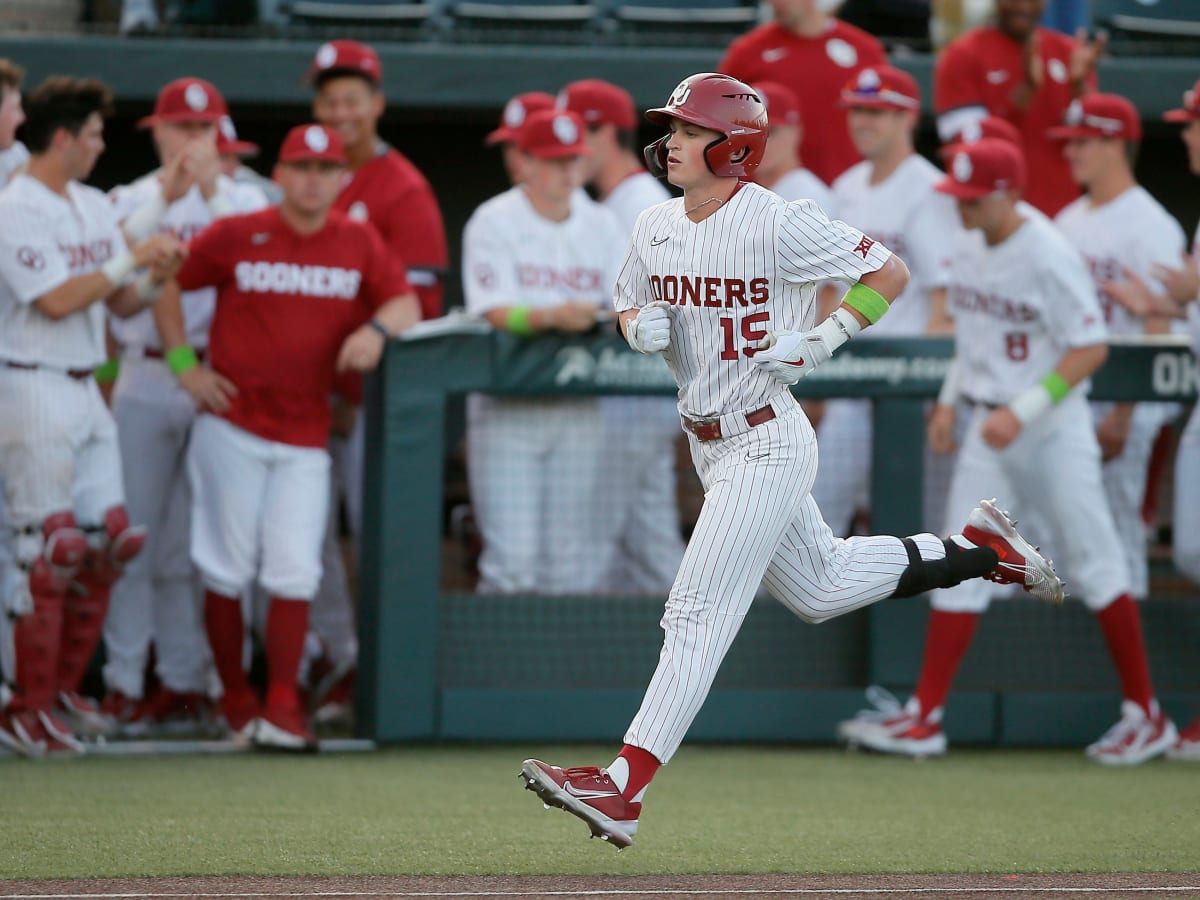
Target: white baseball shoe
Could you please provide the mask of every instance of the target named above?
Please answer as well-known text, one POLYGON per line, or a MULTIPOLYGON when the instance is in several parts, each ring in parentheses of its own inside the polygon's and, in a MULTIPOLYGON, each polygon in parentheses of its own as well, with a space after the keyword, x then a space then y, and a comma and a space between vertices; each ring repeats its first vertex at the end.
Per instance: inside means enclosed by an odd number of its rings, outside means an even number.
POLYGON ((853 718, 839 722, 836 732, 838 739, 852 745, 860 744, 859 737, 865 730, 898 717, 903 713, 903 706, 891 692, 877 685, 871 685, 866 690, 866 697, 872 708, 860 710, 853 718))
POLYGON ((922 713, 919 702, 914 696, 897 714, 880 721, 862 723, 857 732, 855 744, 876 752, 920 758, 944 756, 949 744, 941 727, 942 709, 936 709, 927 714, 922 713))
POLYGON ((1018 584, 1035 597, 1052 605, 1060 605, 1065 599, 1065 584, 1055 571, 1051 561, 1042 556, 1039 550, 1023 538, 1016 530, 1016 524, 1005 511, 999 509, 994 499, 980 501, 980 505, 972 511, 961 535, 977 546, 991 548, 998 554, 1000 561, 996 569, 984 577, 1001 584, 1018 584))
POLYGON ((1162 713, 1156 702, 1152 703, 1152 710, 1149 714, 1140 704, 1125 699, 1121 705, 1121 719, 1095 742, 1086 748, 1086 754, 1089 759, 1104 765, 1138 765, 1160 755, 1166 754, 1177 742, 1179 735, 1173 722, 1162 713))

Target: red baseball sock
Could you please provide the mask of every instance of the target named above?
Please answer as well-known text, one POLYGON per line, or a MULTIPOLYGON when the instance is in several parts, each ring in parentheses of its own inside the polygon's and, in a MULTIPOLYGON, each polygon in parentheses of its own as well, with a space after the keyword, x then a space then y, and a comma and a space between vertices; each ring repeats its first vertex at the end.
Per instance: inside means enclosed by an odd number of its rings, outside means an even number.
POLYGON ((933 609, 929 619, 922 668, 915 694, 920 704, 922 714, 926 715, 943 706, 958 668, 969 647, 980 615, 972 612, 949 612, 933 609))
POLYGON ((222 595, 208 589, 205 593, 205 626, 215 665, 226 696, 232 700, 250 694, 251 690, 243 664, 245 633, 240 599, 222 595))
POLYGON ((647 751, 631 745, 624 745, 618 756, 626 760, 629 770, 629 777, 622 795, 626 800, 631 800, 643 791, 655 775, 661 764, 657 758, 647 751))
POLYGON ((1129 594, 1123 594, 1096 614, 1121 682, 1124 697, 1139 704, 1149 713, 1154 695, 1143 636, 1140 615, 1137 604, 1129 594))
POLYGON ((305 600, 271 597, 266 626, 266 649, 268 677, 267 705, 292 709, 300 707, 297 681, 309 620, 310 603, 305 600))

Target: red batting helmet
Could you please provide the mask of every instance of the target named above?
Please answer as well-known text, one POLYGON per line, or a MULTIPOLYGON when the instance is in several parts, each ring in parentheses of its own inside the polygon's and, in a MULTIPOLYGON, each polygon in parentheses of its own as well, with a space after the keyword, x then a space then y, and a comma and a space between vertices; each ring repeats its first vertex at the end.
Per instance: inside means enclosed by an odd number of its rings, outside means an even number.
MULTIPOLYGON (((705 148, 705 159, 710 170, 716 176, 750 178, 761 162, 768 134, 768 119, 765 104, 757 92, 747 84, 727 75, 715 73, 699 73, 686 78, 675 88, 665 107, 648 110, 645 117, 655 124, 668 125, 671 119, 677 119, 720 132, 723 136, 705 148)), ((665 176, 668 135, 646 147, 644 153, 648 167, 659 177, 665 176)))

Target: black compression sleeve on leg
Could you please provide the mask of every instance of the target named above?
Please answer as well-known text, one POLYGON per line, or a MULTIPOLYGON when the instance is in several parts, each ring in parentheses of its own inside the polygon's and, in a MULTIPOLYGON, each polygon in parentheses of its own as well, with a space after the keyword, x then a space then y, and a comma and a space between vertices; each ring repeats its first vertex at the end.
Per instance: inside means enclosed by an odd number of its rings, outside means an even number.
POLYGON ((898 598, 912 597, 934 589, 951 587, 971 578, 984 576, 993 570, 999 563, 998 555, 991 548, 983 547, 964 549, 950 542, 945 542, 946 556, 939 560, 923 560, 915 543, 911 538, 902 538, 910 563, 891 597, 898 598))

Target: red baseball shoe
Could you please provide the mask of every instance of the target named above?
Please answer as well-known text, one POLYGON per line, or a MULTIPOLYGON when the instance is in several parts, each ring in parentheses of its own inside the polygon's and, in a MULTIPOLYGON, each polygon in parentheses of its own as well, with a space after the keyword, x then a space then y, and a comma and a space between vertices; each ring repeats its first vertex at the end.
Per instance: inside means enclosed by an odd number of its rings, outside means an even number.
POLYGON ((1092 761, 1107 765, 1138 765, 1153 758, 1167 753, 1177 742, 1179 735, 1174 723, 1162 713, 1156 701, 1152 703, 1153 711, 1149 712, 1136 702, 1124 700, 1121 705, 1121 719, 1095 742, 1087 747, 1086 754, 1092 761))
POLYGON ((535 759, 523 761, 519 778, 526 782, 525 787, 538 795, 547 807, 561 808, 588 823, 592 837, 598 837, 613 844, 620 850, 632 845, 632 839, 636 832, 642 803, 625 801, 606 769, 591 766, 562 769, 535 759))
POLYGON ((947 750, 947 738, 941 727, 942 709, 936 709, 927 714, 923 713, 917 700, 914 696, 905 706, 891 715, 872 722, 862 722, 854 736, 854 744, 877 752, 920 758, 943 756, 947 750))
POLYGON ((1035 597, 1053 605, 1059 605, 1065 600, 1065 585, 1054 569, 1051 561, 1043 557, 1038 549, 1026 541, 1016 530, 1015 523, 1008 514, 997 507, 994 500, 980 500, 980 506, 972 511, 962 532, 962 536, 977 546, 991 548, 999 555, 1000 562, 996 569, 985 577, 1000 584, 1018 584, 1035 597))

